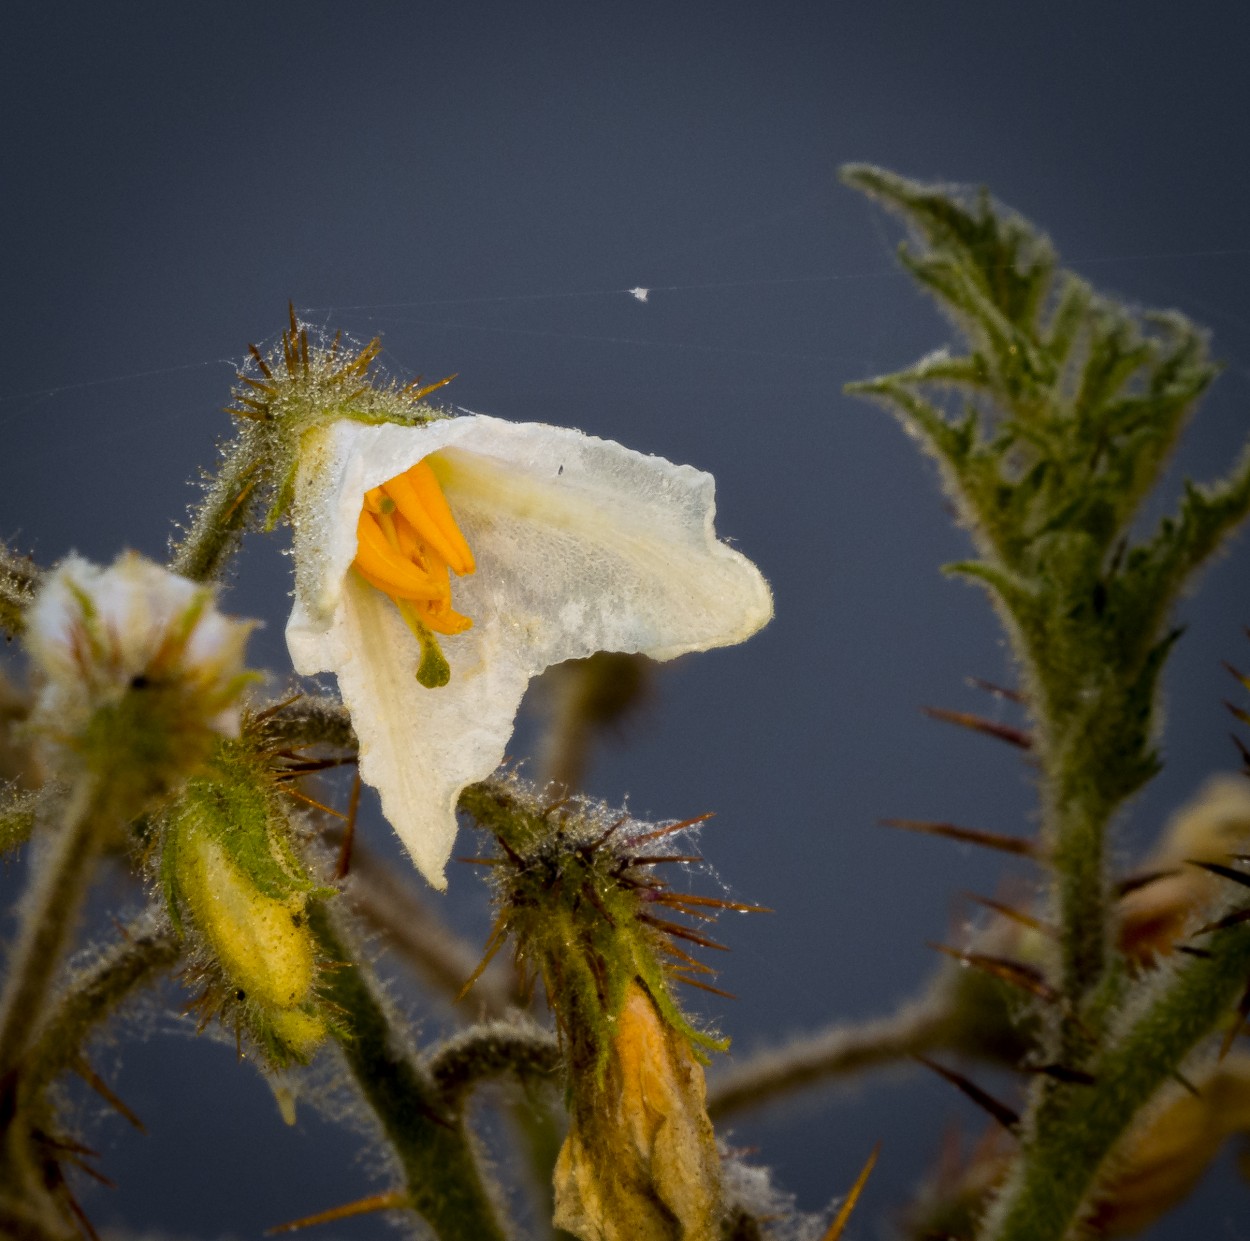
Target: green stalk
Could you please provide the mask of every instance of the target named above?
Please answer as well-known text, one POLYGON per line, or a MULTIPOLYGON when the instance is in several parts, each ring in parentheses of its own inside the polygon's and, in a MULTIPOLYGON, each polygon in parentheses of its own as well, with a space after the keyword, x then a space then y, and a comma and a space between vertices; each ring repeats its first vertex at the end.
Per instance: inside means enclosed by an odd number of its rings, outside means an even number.
POLYGON ((76 924, 99 850, 107 813, 99 787, 93 778, 84 774, 70 792, 58 832, 48 846, 47 856, 37 859, 23 904, 20 930, 9 959, 0 1002, 0 1078, 17 1067, 27 1051, 31 1037, 43 1017, 51 985, 76 924))
POLYGON ((1218 933, 1210 946, 1210 958, 1186 957, 1181 965, 1162 975, 1140 1008, 1097 1061, 1093 1086, 1073 1085, 1049 1080, 1040 1085, 1014 1174, 994 1204, 979 1234, 981 1241, 1061 1241, 1079 1217, 1115 1143, 1158 1090, 1178 1074, 1187 1055, 1226 1016, 1246 984, 1250 968, 1250 928, 1244 924, 1218 933))
POLYGON ((144 914, 123 928, 120 939, 91 968, 79 975, 49 1014, 38 1043, 29 1056, 25 1073, 26 1087, 32 1097, 38 1094, 58 1075, 74 1065, 92 1031, 112 1013, 133 992, 179 960, 180 945, 172 930, 150 914, 144 914))
POLYGON ((250 437, 240 436, 227 452, 225 460, 202 505, 197 509, 185 538, 172 549, 170 569, 194 581, 205 582, 215 579, 238 544, 254 506, 253 501, 264 474, 264 461, 250 437))
POLYGON ((344 928, 324 904, 313 902, 309 908, 310 924, 326 959, 340 966, 328 972, 323 997, 339 1012, 334 1031, 345 1060, 366 1102, 375 1114, 401 1168, 410 1207, 424 1218, 440 1241, 505 1241, 507 1237, 478 1166, 462 1117, 447 1108, 438 1086, 402 1040, 369 969, 344 928))

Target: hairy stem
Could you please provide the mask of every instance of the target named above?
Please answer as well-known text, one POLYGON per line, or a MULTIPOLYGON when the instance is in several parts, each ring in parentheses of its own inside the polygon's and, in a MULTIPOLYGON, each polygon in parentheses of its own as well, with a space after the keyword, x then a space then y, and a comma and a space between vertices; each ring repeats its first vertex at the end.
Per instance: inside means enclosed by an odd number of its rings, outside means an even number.
MULTIPOLYGON (((1099 983, 1106 967, 1109 930, 1105 845, 1110 815, 1077 794, 1060 795, 1052 812, 1046 816, 1053 872, 1053 890, 1059 916, 1061 990, 1075 1008, 1099 983)), ((1087 1037, 1076 1022, 1063 1022, 1059 1058, 1073 1064, 1084 1058, 1080 1050, 1087 1037)))
POLYGON ((714 1120, 720 1120, 829 1080, 866 1071, 937 1050, 952 1049, 969 1054, 991 1054, 991 1049, 970 1047, 968 1021, 946 1002, 940 982, 934 993, 905 1005, 895 1014, 856 1025, 837 1025, 811 1036, 795 1040, 780 1049, 762 1051, 713 1078, 708 1088, 707 1111, 714 1120))
POLYGON ((12 949, 0 1001, 0 1078, 16 1068, 25 1055, 32 1035, 43 1017, 51 985, 77 921, 90 876, 99 852, 105 808, 98 786, 92 778, 82 777, 67 797, 58 831, 49 843, 47 855, 37 859, 31 869, 31 882, 24 899, 18 939, 12 949))
POLYGON ((77 977, 48 1016, 38 1044, 29 1058, 25 1074, 27 1089, 34 1096, 79 1058, 84 1044, 98 1025, 107 1019, 130 994, 176 963, 180 955, 180 945, 172 930, 149 910, 122 928, 120 939, 84 973, 77 977))
POLYGON ((225 460, 202 505, 197 509, 185 537, 173 547, 170 564, 173 571, 193 580, 202 582, 215 579, 236 547, 253 509, 253 501, 264 471, 264 462, 249 438, 239 437, 227 451, 225 460))
POLYGON ((1178 1073, 1186 1056, 1225 1017, 1244 987, 1250 967, 1250 927, 1243 925, 1218 933, 1208 958, 1185 957, 1184 963, 1161 976, 1143 1005, 1112 1041, 1095 1066, 1093 1086, 1067 1084, 1051 1080, 1041 1082, 1024 1137, 1021 1156, 1013 1175, 994 1205, 980 1233, 981 1241, 1057 1241, 1069 1235, 1116 1141, 1163 1084, 1178 1073))
POLYGON ((469 1093, 482 1082, 502 1077, 513 1077, 519 1081, 558 1084, 563 1065, 559 1044, 554 1036, 542 1030, 513 1023, 499 1021, 472 1027, 450 1040, 430 1055, 428 1065, 431 1077, 449 1107, 460 1111, 469 1093))
POLYGON ((340 966, 328 974, 325 998, 341 1012, 334 1031, 345 1060, 364 1098, 374 1112, 402 1170, 410 1207, 424 1218, 440 1241, 505 1241, 506 1236, 472 1150, 462 1118, 449 1111, 436 1084, 419 1063, 412 1049, 404 1044, 371 973, 345 929, 324 904, 310 905, 310 923, 326 958, 340 966))

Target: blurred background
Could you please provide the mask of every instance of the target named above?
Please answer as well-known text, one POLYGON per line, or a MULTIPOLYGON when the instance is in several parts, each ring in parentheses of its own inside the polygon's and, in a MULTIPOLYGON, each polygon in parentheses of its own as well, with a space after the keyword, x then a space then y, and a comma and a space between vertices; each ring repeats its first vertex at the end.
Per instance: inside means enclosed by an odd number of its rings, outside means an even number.
MULTIPOLYGON (((1048 230, 1069 266, 1142 307, 1175 307, 1208 326, 1226 370, 1184 443, 1175 478, 1221 473, 1245 438, 1250 406, 1250 196, 1245 77, 1250 11, 1238 3, 768 3, 625 4, 327 3, 100 6, 50 2, 7 6, 0 54, 2 297, 0 301, 0 533, 50 564, 70 550, 105 561, 127 545, 160 558, 230 422, 220 411, 248 342, 273 339, 292 300, 304 320, 385 342, 384 364, 401 378, 459 376, 441 396, 464 409, 575 426, 716 474, 720 532, 758 562, 776 591, 776 620, 747 645, 666 666, 648 706, 592 770, 591 791, 658 819, 717 812, 701 843, 728 892, 777 912, 721 925, 732 948, 720 982, 740 998, 696 1006, 733 1039, 735 1058, 799 1031, 883 1013, 916 991, 936 966, 923 941, 957 937, 966 891, 993 892, 1004 869, 999 858, 876 827, 885 815, 943 819, 1009 833, 1029 831, 1035 806, 1029 768, 1007 747, 924 718, 926 704, 1015 717, 965 678, 1012 679, 1001 636, 981 594, 937 572, 967 546, 950 524, 932 469, 884 412, 839 394, 845 381, 899 368, 953 337, 893 261, 897 227, 835 180, 839 163, 865 159, 918 178, 981 184, 1048 230)), ((98 1064, 150 1129, 143 1138, 110 1116, 93 1133, 116 1190, 85 1191, 94 1220, 177 1237, 232 1238, 380 1189, 357 1137, 307 1109, 286 1129, 261 1078, 222 1044, 188 1038, 149 1013, 120 1028, 129 1046, 98 1064)), ((876 1238, 954 1126, 976 1134, 983 1120, 952 1088, 916 1068, 735 1120, 731 1137, 812 1211, 846 1188, 876 1140, 883 1154, 850 1235, 876 1238)), ((1210 772, 1235 767, 1220 659, 1250 663, 1245 540, 1203 579, 1167 680, 1166 770, 1134 805, 1118 845, 1127 864, 1210 772)), ((229 609, 266 619, 253 658, 285 674, 289 567, 278 539, 251 539, 231 583, 229 609)), ((1227 1155, 1196 1198, 1155 1236, 1250 1237, 1246 1193, 1227 1155)), ((474 940, 488 927, 484 885, 470 867, 458 867, 441 907, 474 940)), ((381 1237, 388 1226, 376 1216, 309 1236, 381 1237)), ((542 717, 529 708, 512 754, 532 754, 542 717)), ((390 834, 371 802, 360 831, 380 850, 390 834)), ((449 1019, 407 999, 428 1037, 449 1019)))

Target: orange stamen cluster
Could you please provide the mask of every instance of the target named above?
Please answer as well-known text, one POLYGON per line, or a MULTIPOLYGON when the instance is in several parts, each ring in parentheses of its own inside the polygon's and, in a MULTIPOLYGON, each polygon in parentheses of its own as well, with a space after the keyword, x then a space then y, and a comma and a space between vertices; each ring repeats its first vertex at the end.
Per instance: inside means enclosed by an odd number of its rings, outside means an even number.
POLYGON ((453 516, 432 468, 424 459, 405 472, 366 493, 357 528, 358 544, 354 567, 361 577, 393 599, 407 623, 415 630, 419 625, 446 636, 460 633, 472 626, 472 620, 452 609, 449 571, 461 576, 475 572, 475 559, 453 516))

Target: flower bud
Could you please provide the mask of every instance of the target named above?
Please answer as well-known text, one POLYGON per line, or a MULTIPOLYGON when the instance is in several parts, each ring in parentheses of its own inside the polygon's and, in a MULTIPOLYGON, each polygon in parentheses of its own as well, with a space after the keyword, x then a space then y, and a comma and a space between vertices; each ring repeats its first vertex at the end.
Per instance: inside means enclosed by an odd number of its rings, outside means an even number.
POLYGON ((243 653, 253 623, 225 617, 214 608, 212 590, 187 580, 130 551, 105 570, 72 555, 48 575, 29 612, 25 641, 40 683, 32 722, 45 760, 58 776, 82 770, 107 779, 135 805, 169 789, 204 761, 218 737, 238 733, 240 693, 251 677, 243 668, 243 653))
POLYGON ((318 975, 317 952, 306 918, 308 897, 319 893, 288 842, 289 826, 259 739, 247 725, 240 741, 222 742, 206 772, 190 780, 161 823, 160 877, 172 921, 182 931, 188 922, 204 948, 203 971, 209 985, 201 1006, 207 1012, 236 1013, 271 1061, 280 1065, 291 1059, 306 1060, 327 1032, 315 991, 318 975))
POLYGON ((228 979, 249 999, 263 1006, 286 1009, 296 1006, 308 999, 314 978, 313 943, 303 920, 304 902, 302 894, 279 900, 264 894, 229 858, 222 846, 202 831, 192 830, 180 841, 177 854, 178 885, 196 925, 206 939, 228 979))
POLYGON ((712 1127, 706 1112, 704 1075, 686 1036, 668 1025, 644 986, 634 980, 619 1013, 603 1071, 593 1079, 573 1083, 572 1125, 555 1167, 556 1225, 587 1241, 707 1241, 716 1235, 719 1218, 719 1162, 712 1127))

